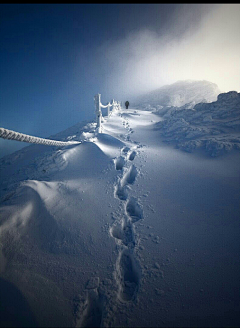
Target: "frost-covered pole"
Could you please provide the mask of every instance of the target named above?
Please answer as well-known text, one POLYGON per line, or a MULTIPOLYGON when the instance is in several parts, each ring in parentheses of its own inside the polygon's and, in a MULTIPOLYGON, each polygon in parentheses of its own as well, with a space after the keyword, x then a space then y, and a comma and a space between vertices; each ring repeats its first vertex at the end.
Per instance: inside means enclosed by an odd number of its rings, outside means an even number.
POLYGON ((101 102, 100 100, 101 94, 98 94, 94 96, 95 105, 95 109, 96 117, 97 127, 99 130, 100 132, 101 128, 101 118, 102 114, 101 109, 101 102))
POLYGON ((110 105, 109 103, 107 109, 108 107, 108 118, 110 114, 110 105))

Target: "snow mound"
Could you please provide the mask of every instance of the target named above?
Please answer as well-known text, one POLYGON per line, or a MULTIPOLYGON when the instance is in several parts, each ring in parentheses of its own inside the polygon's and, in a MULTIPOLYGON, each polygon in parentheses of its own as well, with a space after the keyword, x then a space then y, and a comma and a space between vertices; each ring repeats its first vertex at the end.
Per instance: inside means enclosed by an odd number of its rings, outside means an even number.
POLYGON ((111 157, 117 156, 119 154, 121 147, 122 149, 125 145, 124 143, 117 138, 113 137, 112 136, 107 134, 102 133, 98 135, 95 141, 95 143, 105 154, 110 156, 111 157))
POLYGON ((221 155, 232 150, 240 150, 240 94, 235 91, 229 91, 231 92, 219 94, 216 102, 208 103, 200 103, 195 105, 193 109, 183 107, 181 108, 170 108, 162 115, 163 121, 157 123, 156 127, 160 132, 165 142, 176 144, 176 147, 191 153, 196 149, 205 149, 206 153, 213 157, 221 155))
MULTIPOLYGON (((67 167, 69 159, 74 152, 76 145, 58 148, 59 147, 52 147, 41 145, 31 145, 25 147, 22 149, 0 159, 0 172, 1 176, 0 199, 4 194, 7 197, 13 192, 21 181, 28 179, 37 180, 48 180, 52 174, 63 170, 67 167)), ((95 136, 96 123, 83 121, 55 135, 49 137, 54 140, 67 141, 73 140, 75 141, 90 142, 94 140, 95 136)))
POLYGON ((73 327, 140 327, 221 326, 238 326, 239 320, 239 259, 239 199, 240 195, 239 182, 239 153, 221 158, 200 157, 173 149, 159 142, 159 132, 182 137, 188 135, 189 140, 201 140, 202 132, 211 129, 212 120, 223 128, 236 115, 233 127, 237 130, 239 94, 232 93, 228 95, 221 95, 215 104, 217 110, 210 109, 214 104, 198 104, 195 109, 182 109, 166 112, 164 118, 149 111, 132 109, 116 111, 102 121, 102 133, 96 133, 96 123, 80 123, 57 135, 58 140, 81 140, 81 144, 60 149, 39 145, 29 146, 1 160, 0 239, 0 314, 2 326, 73 327), (175 114, 180 116, 174 120, 175 114))

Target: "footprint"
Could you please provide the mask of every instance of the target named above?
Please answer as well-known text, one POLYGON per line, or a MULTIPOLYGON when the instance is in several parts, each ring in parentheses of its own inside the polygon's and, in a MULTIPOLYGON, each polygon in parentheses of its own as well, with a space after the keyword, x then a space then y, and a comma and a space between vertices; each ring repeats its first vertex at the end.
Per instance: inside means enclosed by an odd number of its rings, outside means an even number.
POLYGON ((115 187, 114 195, 121 200, 126 200, 128 196, 126 189, 126 186, 121 186, 121 182, 118 182, 120 183, 116 186, 115 187))
POLYGON ((110 235, 119 241, 119 243, 125 245, 125 246, 129 246, 131 243, 134 248, 135 244, 135 241, 133 227, 130 221, 128 223, 124 225, 123 220, 120 224, 120 222, 115 223, 110 229, 110 235))
POLYGON ((110 229, 110 235, 115 238, 119 240, 123 240, 124 236, 123 235, 123 230, 122 223, 117 222, 117 223, 113 225, 110 229))
POLYGON ((80 319, 77 323, 77 327, 101 327, 102 317, 102 309, 100 297, 100 296, 96 287, 95 289, 91 289, 87 290, 87 299, 85 304, 85 308, 80 319))
POLYGON ((133 247, 135 246, 135 242, 133 226, 131 222, 128 222, 123 228, 123 239, 122 241, 124 245, 129 247, 129 246, 131 243, 133 247))
POLYGON ((130 148, 126 146, 127 147, 122 148, 122 153, 127 154, 130 150, 130 148))
POLYGON ((125 173, 121 181, 121 185, 124 186, 128 184, 133 184, 136 178, 138 172, 137 171, 136 167, 133 165, 132 165, 129 170, 125 173))
POLYGON ((131 218, 131 222, 134 223, 138 221, 143 218, 143 213, 142 209, 137 201, 134 197, 131 197, 127 202, 126 207, 126 211, 130 218, 131 218))
POLYGON ((115 166, 116 170, 122 170, 123 167, 125 163, 125 161, 124 157, 121 156, 119 157, 115 160, 115 166))
POLYGON ((131 161, 133 161, 136 155, 136 151, 132 151, 129 156, 128 159, 131 161))
POLYGON ((118 280, 119 288, 118 297, 121 301, 126 302, 133 300, 133 299, 136 295, 137 289, 138 291, 139 281, 139 274, 136 268, 136 264, 132 256, 132 254, 130 254, 129 250, 124 250, 120 255, 116 266, 117 282, 118 280))

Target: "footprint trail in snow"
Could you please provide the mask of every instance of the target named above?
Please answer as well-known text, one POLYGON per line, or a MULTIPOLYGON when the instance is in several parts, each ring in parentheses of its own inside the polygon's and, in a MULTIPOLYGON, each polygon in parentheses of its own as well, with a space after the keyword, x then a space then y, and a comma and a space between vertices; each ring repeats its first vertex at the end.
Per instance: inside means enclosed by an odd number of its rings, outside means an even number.
MULTIPOLYGON (((136 198, 130 197, 127 192, 131 190, 130 186, 134 184, 138 174, 136 166, 132 163, 137 155, 136 146, 131 148, 126 146, 121 151, 121 155, 115 159, 115 166, 116 170, 122 171, 122 175, 118 177, 118 181, 115 186, 114 191, 114 195, 123 205, 123 213, 121 213, 110 228, 110 235, 114 238, 117 245, 119 254, 116 262, 114 275, 118 286, 117 298, 122 302, 129 302, 135 299, 139 287, 140 277, 140 271, 139 266, 135 257, 135 246, 137 243, 137 237, 135 233, 134 224, 139 220, 143 218, 143 212, 141 207, 136 198)), ((130 141, 129 135, 134 131, 129 127, 129 123, 123 118, 123 124, 128 131, 124 138, 125 140, 130 141)))
POLYGON ((121 138, 134 146, 124 146, 120 151, 120 155, 114 159, 115 170, 119 173, 114 188, 114 197, 119 200, 120 204, 121 212, 117 212, 113 215, 114 221, 109 230, 110 237, 114 239, 118 253, 113 273, 115 281, 115 291, 110 297, 108 292, 101 292, 99 277, 91 277, 85 289, 85 296, 80 297, 81 299, 78 303, 78 318, 76 322, 76 327, 93 327, 112 326, 114 319, 114 313, 112 309, 117 306, 124 305, 128 306, 129 302, 135 302, 140 283, 141 271, 140 266, 136 257, 136 246, 138 243, 138 238, 135 231, 135 223, 143 218, 143 211, 141 206, 138 202, 137 198, 131 196, 131 187, 136 181, 138 174, 138 170, 134 163, 134 160, 138 153, 137 148, 142 147, 130 140, 130 135, 134 132, 130 127, 128 121, 120 114, 123 120, 123 124, 127 131, 126 135, 121 135, 121 138))

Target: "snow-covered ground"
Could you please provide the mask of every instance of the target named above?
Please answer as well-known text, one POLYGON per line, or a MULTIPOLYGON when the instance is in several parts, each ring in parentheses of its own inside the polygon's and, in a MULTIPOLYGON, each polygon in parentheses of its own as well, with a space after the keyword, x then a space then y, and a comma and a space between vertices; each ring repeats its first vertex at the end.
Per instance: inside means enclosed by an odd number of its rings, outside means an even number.
POLYGON ((164 118, 149 111, 130 109, 114 113, 104 120, 102 134, 95 134, 96 123, 77 125, 57 136, 58 140, 82 140, 82 144, 63 149, 34 145, 1 159, 1 228, 0 260, 1 268, 1 325, 79 327, 152 326, 239 326, 240 294, 240 259, 239 255, 240 209, 240 154, 232 152, 223 157, 215 158, 183 152, 179 149, 174 149, 161 142, 159 126, 164 118))
POLYGON ((198 103, 192 108, 186 108, 186 106, 182 106, 181 108, 173 108, 158 110, 157 113, 164 119, 157 124, 157 128, 161 131, 161 135, 165 142, 173 144, 177 147, 188 152, 192 152, 196 150, 204 150, 205 153, 213 157, 221 155, 235 150, 239 152, 240 148, 240 94, 235 91, 231 91, 227 93, 222 93, 218 95, 217 101, 206 103, 198 103))

